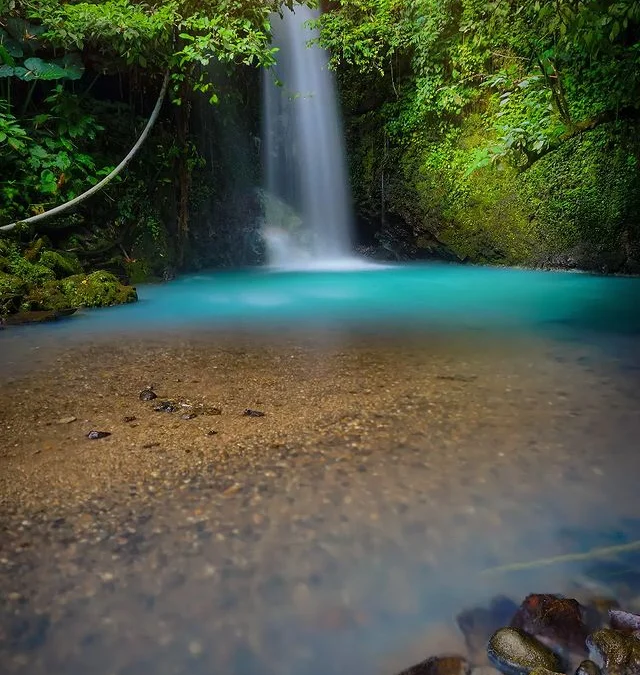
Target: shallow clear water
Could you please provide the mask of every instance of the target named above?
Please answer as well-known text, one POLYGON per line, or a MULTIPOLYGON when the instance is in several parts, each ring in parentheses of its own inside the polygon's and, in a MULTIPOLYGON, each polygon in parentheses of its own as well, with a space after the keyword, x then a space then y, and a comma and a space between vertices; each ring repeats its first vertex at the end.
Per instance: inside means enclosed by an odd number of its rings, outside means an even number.
MULTIPOLYGON (((92 581, 96 570, 113 569, 114 588, 96 591, 87 607, 73 597, 66 617, 52 633, 36 669, 28 660, 6 672, 205 673, 222 658, 224 672, 247 675, 361 672, 391 673, 434 653, 461 649, 455 635, 454 614, 503 592, 517 600, 529 592, 573 592, 577 583, 640 601, 640 561, 637 551, 482 575, 485 569, 622 544, 639 539, 640 405, 640 279, 433 264, 308 273, 249 270, 191 275, 164 285, 141 286, 139 304, 81 313, 62 323, 0 331, 1 385, 6 422, 35 441, 57 443, 81 464, 97 452, 91 480, 100 478, 101 452, 116 448, 113 461, 124 483, 134 482, 126 462, 161 428, 160 476, 188 443, 196 450, 211 447, 198 419, 183 423, 139 407, 137 430, 119 422, 138 404, 137 392, 149 380, 168 391, 223 404, 226 413, 216 419, 218 446, 266 459, 253 478, 240 474, 247 491, 220 499, 219 487, 169 493, 152 506, 126 501, 120 508, 154 512, 148 528, 138 524, 138 534, 153 541, 152 552, 113 562, 110 543, 90 545, 85 558, 54 542, 44 559, 73 558, 74 572, 61 592, 56 585, 68 571, 58 562, 52 582, 45 563, 32 569, 44 603, 92 581), (110 424, 113 445, 89 445, 68 426, 37 426, 69 412, 91 424, 110 424), (192 551, 192 515, 197 509, 222 522, 228 537, 203 539, 192 551), (249 423, 233 410, 261 406, 269 415, 249 423), (258 504, 249 486, 274 473, 258 504), (295 451, 280 462, 270 459, 273 446, 295 451), (194 640, 206 647, 196 661, 187 648, 194 640), (271 524, 263 533, 253 520, 256 510, 271 524), (137 597, 143 592, 156 598, 151 612, 137 597), (169 560, 162 569, 153 566, 154 550, 169 560), (154 647, 162 632, 170 631, 173 641, 154 647), (177 572, 187 579, 176 591, 171 584, 177 572), (22 381, 23 374, 35 371, 43 377, 22 381), (107 628, 100 622, 111 616, 120 617, 107 628), (99 636, 84 644, 85 632, 99 636), (30 416, 32 398, 39 408, 30 416)), ((2 466, 36 482, 50 477, 18 456, 2 466)), ((205 464, 177 466, 207 481, 205 464)))

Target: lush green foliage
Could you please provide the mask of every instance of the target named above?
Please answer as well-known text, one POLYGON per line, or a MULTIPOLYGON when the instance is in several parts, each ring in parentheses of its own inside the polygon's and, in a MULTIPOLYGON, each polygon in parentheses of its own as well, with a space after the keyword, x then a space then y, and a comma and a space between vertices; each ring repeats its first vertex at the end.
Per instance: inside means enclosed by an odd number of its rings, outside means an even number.
POLYGON ((355 191, 361 212, 372 218, 402 218, 419 238, 426 232, 438 237, 464 258, 509 262, 544 260, 548 253, 607 236, 613 249, 628 229, 640 231, 632 206, 640 190, 637 144, 633 140, 640 115, 640 3, 636 0, 569 0, 520 2, 492 0, 337 0, 320 20, 323 44, 329 48, 340 80, 347 117, 355 191), (601 204, 604 194, 611 203, 601 204))
POLYGON ((269 15, 295 0, 160 0, 151 4, 130 0, 85 1, 35 0, 0 0, 0 225, 32 216, 72 199, 106 175, 127 153, 142 128, 164 72, 171 73, 171 101, 181 107, 167 110, 124 176, 70 214, 46 221, 44 239, 22 226, 12 232, 10 241, 0 232, 0 313, 22 309, 59 309, 70 306, 96 306, 131 300, 136 296, 105 269, 137 282, 169 275, 182 263, 182 251, 187 245, 189 208, 211 188, 197 183, 203 162, 189 134, 193 92, 203 92, 215 103, 224 92, 213 87, 209 74, 243 67, 271 65, 275 51, 270 44, 269 15), (86 277, 82 271, 97 268, 102 270, 86 277))
POLYGON ((186 81, 202 91, 210 91, 214 100, 216 95, 207 77, 206 67, 212 62, 254 65, 270 65, 274 58, 274 50, 270 45, 269 15, 284 5, 293 6, 294 0, 166 0, 153 4, 140 3, 133 0, 107 0, 103 2, 60 2, 56 0, 15 0, 12 4, 14 13, 29 20, 37 29, 36 33, 30 32, 37 44, 72 52, 89 50, 98 56, 97 60, 104 73, 135 65, 143 68, 171 70, 176 89, 175 101, 180 101, 179 84, 186 81))

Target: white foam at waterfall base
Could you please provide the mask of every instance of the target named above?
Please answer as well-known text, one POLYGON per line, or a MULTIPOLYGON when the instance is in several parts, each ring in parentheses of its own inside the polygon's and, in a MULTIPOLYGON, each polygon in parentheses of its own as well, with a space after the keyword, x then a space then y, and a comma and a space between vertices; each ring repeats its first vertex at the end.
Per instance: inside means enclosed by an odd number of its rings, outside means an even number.
POLYGON ((344 141, 333 76, 328 67, 328 53, 317 45, 308 46, 308 42, 318 37, 318 33, 309 29, 306 23, 318 16, 317 12, 303 6, 297 6, 294 12, 285 8, 282 19, 276 15, 272 19, 274 45, 278 48, 277 65, 264 77, 263 142, 266 179, 265 226, 263 233, 267 247, 270 266, 289 270, 364 270, 372 264, 358 259, 352 252, 352 223, 351 200, 344 148, 344 141))
POLYGON ((353 255, 342 255, 334 257, 314 257, 311 251, 299 242, 285 230, 266 225, 263 229, 263 234, 269 253, 269 267, 276 271, 358 271, 380 269, 384 266, 353 255))

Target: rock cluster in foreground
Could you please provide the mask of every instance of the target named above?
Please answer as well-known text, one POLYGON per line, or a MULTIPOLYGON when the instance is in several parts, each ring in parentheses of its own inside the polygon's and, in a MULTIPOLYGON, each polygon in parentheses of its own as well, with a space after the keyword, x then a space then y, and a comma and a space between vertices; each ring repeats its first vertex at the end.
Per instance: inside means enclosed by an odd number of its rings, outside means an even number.
POLYGON ((473 671, 488 673, 487 662, 503 675, 551 675, 555 674, 578 675, 640 675, 640 616, 614 607, 604 609, 595 603, 591 606, 581 605, 577 600, 549 594, 530 594, 517 609, 507 598, 496 597, 488 608, 476 608, 462 612, 456 619, 464 636, 469 650, 468 658, 450 655, 432 657, 404 671, 399 675, 469 675, 473 671))

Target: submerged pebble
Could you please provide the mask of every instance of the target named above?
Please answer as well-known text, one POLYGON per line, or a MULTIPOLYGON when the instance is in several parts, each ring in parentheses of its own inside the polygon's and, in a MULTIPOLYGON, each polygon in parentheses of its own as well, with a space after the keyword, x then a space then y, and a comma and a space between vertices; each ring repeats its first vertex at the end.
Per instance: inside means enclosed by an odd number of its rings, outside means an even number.
POLYGON ((58 420, 59 425, 60 424, 68 424, 73 422, 77 420, 77 417, 73 416, 66 416, 68 417, 63 417, 58 420))
POLYGON ((150 388, 146 388, 140 392, 139 397, 141 401, 149 401, 153 400, 157 398, 157 394, 150 388))
POLYGON ((93 440, 105 438, 111 435, 111 432, 94 430, 91 430, 91 431, 87 433, 87 438, 93 440))
POLYGON ((537 668, 543 668, 555 672, 559 672, 563 670, 559 657, 552 651, 526 632, 517 628, 505 627, 496 631, 489 641, 487 648, 487 654, 490 661, 496 668, 506 675, 527 675, 537 668))
POLYGON ((157 405, 153 407, 154 411, 159 412, 165 412, 172 413, 179 409, 176 404, 170 401, 162 401, 157 405))

